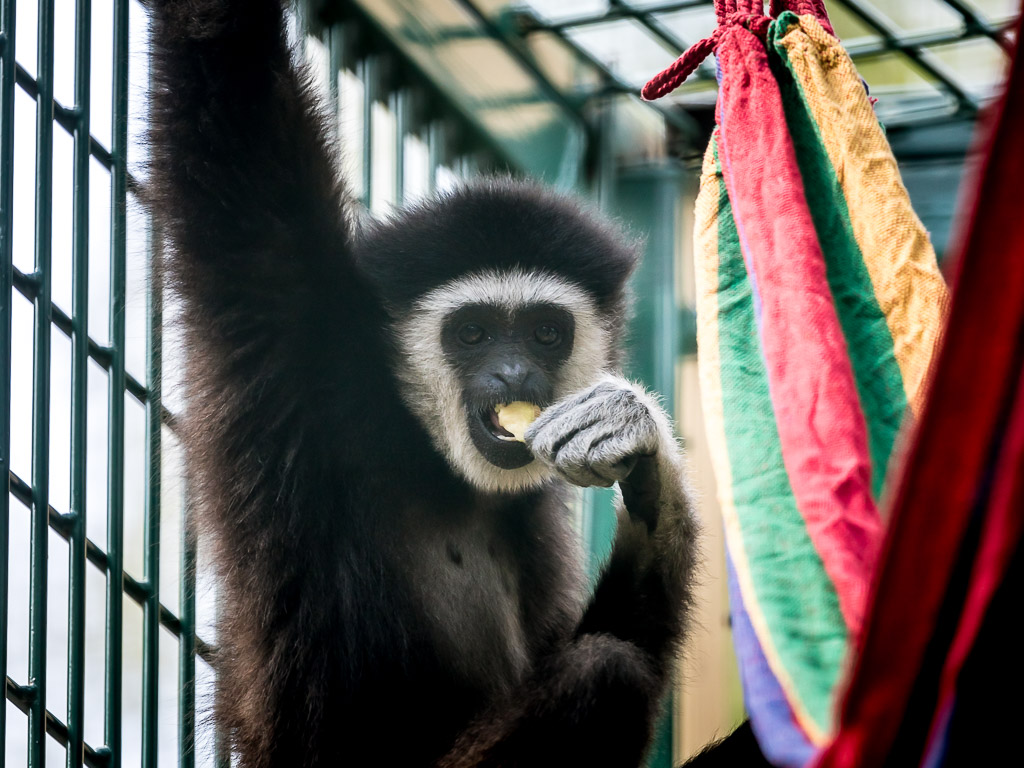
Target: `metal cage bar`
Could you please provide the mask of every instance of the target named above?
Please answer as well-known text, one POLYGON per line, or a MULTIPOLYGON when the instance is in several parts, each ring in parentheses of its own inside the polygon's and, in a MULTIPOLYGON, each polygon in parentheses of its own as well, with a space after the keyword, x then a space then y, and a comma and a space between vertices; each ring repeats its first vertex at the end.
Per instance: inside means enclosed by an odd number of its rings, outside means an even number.
POLYGON ((29 650, 28 686, 32 693, 28 714, 28 766, 32 768, 45 765, 47 669, 46 663, 47 577, 49 521, 49 450, 51 346, 52 222, 54 0, 39 0, 38 11, 36 130, 35 250, 34 273, 36 292, 34 303, 32 452, 32 500, 31 504, 29 650))
MULTIPOLYGON (((10 474, 10 430, 12 317, 13 283, 13 245, 11 236, 13 225, 13 173, 3 171, 0 175, 0 481, 10 474)), ((0 169, 10 169, 13 165, 13 137, 14 92, 16 75, 14 43, 15 35, 15 0, 0 0, 0 169)), ((0 496, 0 678, 6 689, 7 673, 9 617, 8 612, 9 531, 10 495, 4 491, 0 496)), ((0 742, 6 743, 7 733, 6 698, 0 707, 0 742)))
POLYGON ((144 603, 142 739, 143 743, 142 768, 156 768, 157 762, 160 607, 159 594, 161 507, 161 441, 162 419, 161 405, 163 296, 160 285, 151 268, 147 305, 147 373, 150 397, 145 400, 146 424, 146 485, 144 531, 144 573, 149 592, 144 603))
POLYGON ((87 562, 86 519, 86 484, 87 388, 89 350, 88 321, 89 200, 90 114, 91 0, 76 0, 75 58, 75 108, 73 185, 72 322, 72 383, 71 488, 69 552, 68 681, 68 742, 65 761, 68 768, 79 768, 84 761, 85 586, 87 562))
POLYGON ((114 69, 112 108, 111 230, 110 325, 112 359, 109 374, 108 483, 107 554, 110 567, 107 572, 107 608, 105 716, 105 742, 111 753, 110 768, 120 768, 122 756, 123 612, 124 568, 124 494, 125 404, 126 215, 127 84, 129 17, 128 0, 115 0, 113 21, 114 69))
POLYGON ((181 628, 178 657, 178 681, 179 691, 178 726, 179 768, 195 768, 195 686, 196 682, 195 595, 195 575, 196 549, 192 528, 186 519, 182 524, 179 594, 181 617, 181 628))

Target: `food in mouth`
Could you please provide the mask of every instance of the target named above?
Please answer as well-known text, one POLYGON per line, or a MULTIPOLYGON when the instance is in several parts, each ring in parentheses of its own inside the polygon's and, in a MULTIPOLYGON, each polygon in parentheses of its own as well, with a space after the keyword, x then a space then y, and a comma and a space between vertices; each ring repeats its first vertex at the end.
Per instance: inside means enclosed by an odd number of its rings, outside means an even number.
POLYGON ((541 411, 540 407, 532 403, 521 401, 515 401, 508 404, 500 404, 495 407, 497 425, 509 436, 499 433, 495 434, 499 439, 508 440, 513 440, 525 443, 525 433, 530 424, 539 416, 541 411))

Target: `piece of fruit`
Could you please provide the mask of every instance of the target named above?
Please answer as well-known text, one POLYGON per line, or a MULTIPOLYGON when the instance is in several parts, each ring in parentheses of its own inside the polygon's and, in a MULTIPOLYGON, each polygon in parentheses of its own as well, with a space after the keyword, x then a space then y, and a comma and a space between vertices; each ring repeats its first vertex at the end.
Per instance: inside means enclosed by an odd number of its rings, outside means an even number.
POLYGON ((530 424, 539 416, 541 409, 535 404, 522 401, 515 401, 509 404, 499 405, 495 407, 499 426, 512 434, 515 439, 521 442, 525 442, 525 433, 530 424))

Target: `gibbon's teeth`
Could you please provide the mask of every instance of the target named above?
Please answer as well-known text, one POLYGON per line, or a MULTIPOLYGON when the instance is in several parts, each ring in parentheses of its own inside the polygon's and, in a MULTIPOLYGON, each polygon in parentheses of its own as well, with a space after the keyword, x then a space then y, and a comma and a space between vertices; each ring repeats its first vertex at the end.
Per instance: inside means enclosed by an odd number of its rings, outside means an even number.
MULTIPOLYGON (((506 432, 512 434, 514 440, 525 443, 525 433, 530 424, 540 415, 540 407, 532 403, 521 401, 515 401, 506 405, 502 405, 496 408, 498 425, 506 432)), ((501 435, 497 435, 502 439, 510 439, 501 435)))

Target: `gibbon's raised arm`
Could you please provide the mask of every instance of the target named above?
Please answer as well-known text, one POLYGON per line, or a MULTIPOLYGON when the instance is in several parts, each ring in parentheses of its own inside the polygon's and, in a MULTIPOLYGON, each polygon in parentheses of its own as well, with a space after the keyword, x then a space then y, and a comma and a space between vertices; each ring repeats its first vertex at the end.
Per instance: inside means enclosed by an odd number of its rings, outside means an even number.
MULTIPOLYGON (((286 36, 282 0, 149 0, 152 30, 151 173, 147 191, 150 207, 173 247, 165 262, 168 277, 183 299, 190 353, 204 359, 190 368, 188 386, 204 398, 227 386, 235 391, 222 416, 249 417, 246 407, 258 411, 261 426, 286 423, 291 435, 330 421, 320 409, 355 400, 330 394, 355 366, 367 388, 387 373, 379 330, 386 324, 377 297, 351 265, 351 231, 344 214, 345 193, 336 175, 336 161, 303 75, 294 64, 286 36)), ((284 448, 287 441, 266 436, 264 442, 284 448)))
MULTIPOLYGON (((151 107, 152 191, 155 211, 169 227, 185 268, 194 269, 196 278, 230 283, 270 281, 268 293, 279 294, 282 284, 289 288, 318 286, 313 277, 332 277, 348 248, 349 234, 342 215, 343 194, 335 172, 336 166, 307 85, 293 64, 282 21, 284 4, 279 0, 151 0, 153 81, 151 107)), ((323 290, 337 288, 335 278, 323 290)))
POLYGON ((217 721, 247 768, 338 764, 324 757, 341 747, 321 712, 353 696, 363 673, 355 662, 377 620, 351 618, 377 584, 358 590, 344 570, 352 549, 346 537, 358 524, 351 499, 361 471, 379 456, 372 442, 399 408, 386 360, 385 315, 376 294, 358 274, 351 260, 351 233, 343 215, 344 192, 335 176, 336 164, 302 77, 291 61, 280 0, 151 0, 151 169, 147 200, 170 245, 163 266, 181 301, 187 356, 185 434, 191 498, 219 574, 217 721))
POLYGON ((283 346, 281 364, 310 365, 321 344, 329 344, 335 356, 343 355, 356 335, 343 332, 351 324, 377 328, 379 307, 351 265, 350 229, 344 214, 345 194, 336 172, 337 164, 306 80, 296 67, 286 38, 282 0, 149 0, 152 22, 151 172, 150 203, 175 247, 169 274, 212 334, 229 334, 232 326, 240 333, 236 349, 274 339, 283 346))

